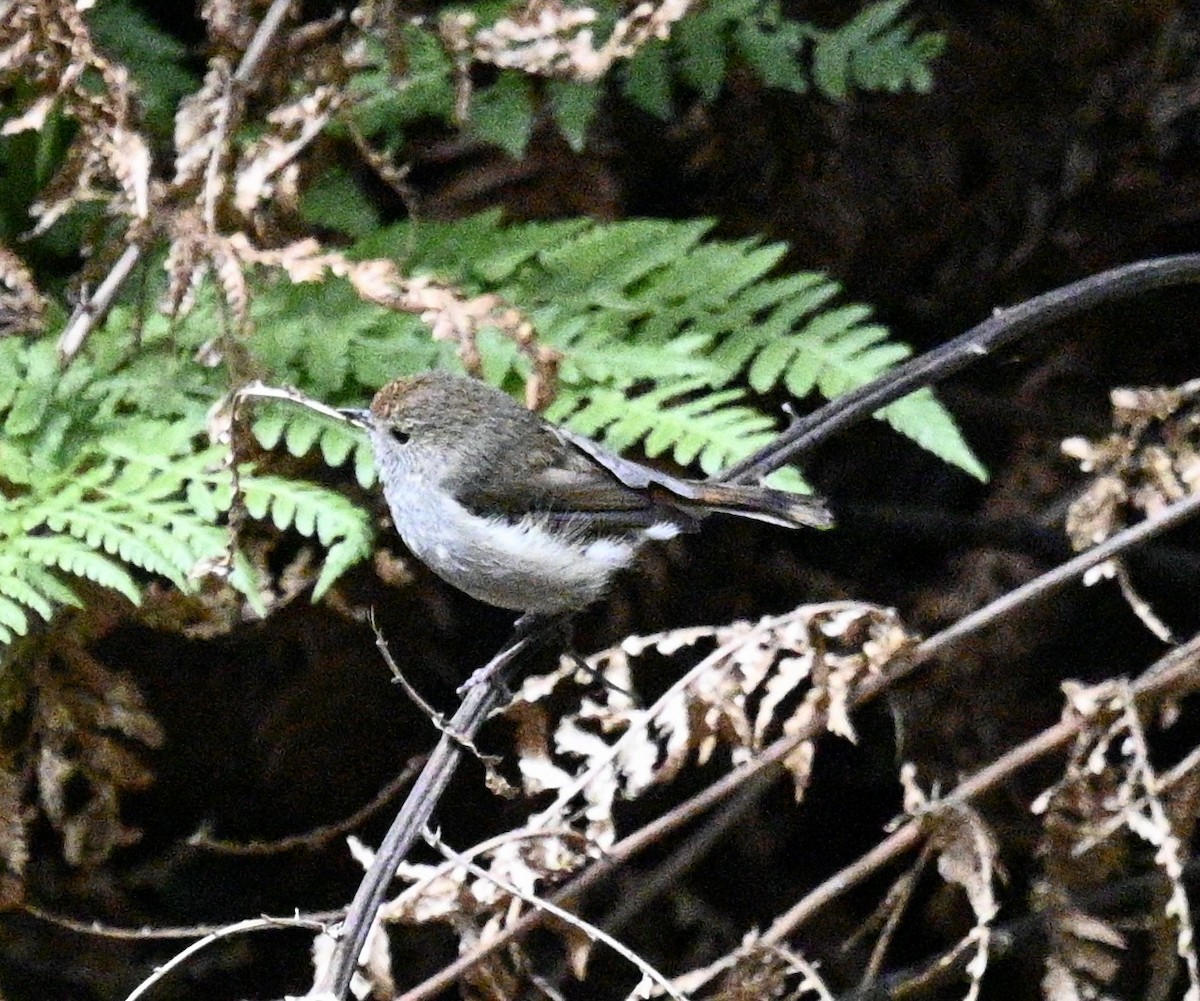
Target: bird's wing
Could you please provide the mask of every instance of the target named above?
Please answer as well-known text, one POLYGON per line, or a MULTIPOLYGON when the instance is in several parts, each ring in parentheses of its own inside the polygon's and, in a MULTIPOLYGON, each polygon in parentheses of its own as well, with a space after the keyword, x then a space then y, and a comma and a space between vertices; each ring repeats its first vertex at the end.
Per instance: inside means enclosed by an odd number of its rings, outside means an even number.
POLYGON ((557 433, 563 440, 588 457, 623 485, 632 490, 656 495, 658 499, 669 502, 673 499, 700 501, 703 485, 695 481, 678 477, 624 458, 590 439, 564 428, 556 428, 557 433))
POLYGON ((649 503, 655 503, 661 511, 664 507, 695 520, 709 512, 718 511, 742 516, 785 527, 830 527, 833 523, 832 515, 819 497, 805 496, 757 485, 692 480, 675 476, 623 458, 591 440, 566 429, 557 428, 559 436, 605 469, 626 486, 641 493, 649 503))
POLYGON ((536 446, 511 451, 507 456, 500 457, 494 475, 479 477, 459 489, 459 500, 474 511, 483 514, 523 515, 531 510, 606 519, 616 526, 641 526, 670 517, 670 513, 636 486, 636 475, 626 480, 597 455, 602 453, 614 461, 635 470, 639 467, 604 450, 579 436, 547 426, 536 446))

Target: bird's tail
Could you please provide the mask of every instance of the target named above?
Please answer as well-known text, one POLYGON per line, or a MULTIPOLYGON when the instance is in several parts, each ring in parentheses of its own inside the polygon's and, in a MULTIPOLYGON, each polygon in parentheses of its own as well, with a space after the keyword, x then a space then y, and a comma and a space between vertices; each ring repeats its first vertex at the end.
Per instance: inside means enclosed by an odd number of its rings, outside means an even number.
POLYGON ((802 495, 762 486, 748 484, 700 483, 692 481, 674 481, 668 489, 680 499, 674 502, 684 508, 701 508, 708 511, 732 514, 786 527, 831 527, 834 523, 832 514, 821 499, 815 496, 802 495), (686 484, 686 492, 674 488, 682 482, 686 484))

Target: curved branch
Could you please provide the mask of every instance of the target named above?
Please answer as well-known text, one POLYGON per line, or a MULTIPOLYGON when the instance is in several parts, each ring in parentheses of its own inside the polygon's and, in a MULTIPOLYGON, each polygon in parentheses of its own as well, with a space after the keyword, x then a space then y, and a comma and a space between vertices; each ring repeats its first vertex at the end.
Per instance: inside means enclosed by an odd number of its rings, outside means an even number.
POLYGON ((996 310, 993 316, 955 338, 911 360, 867 384, 838 397, 795 422, 772 443, 721 473, 719 479, 729 481, 754 480, 774 471, 890 403, 924 387, 931 386, 1028 333, 1104 304, 1155 289, 1200 282, 1200 254, 1188 254, 1140 261, 1101 272, 1007 308, 996 310))

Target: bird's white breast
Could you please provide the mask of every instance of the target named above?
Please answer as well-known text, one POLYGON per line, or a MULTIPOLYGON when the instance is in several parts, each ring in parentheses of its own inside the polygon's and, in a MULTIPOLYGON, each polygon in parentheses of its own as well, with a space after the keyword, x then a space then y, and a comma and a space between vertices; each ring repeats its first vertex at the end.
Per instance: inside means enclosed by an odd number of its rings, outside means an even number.
POLYGON ((613 574, 631 563, 636 550, 635 542, 621 538, 581 539, 557 525, 552 533, 536 513, 517 520, 475 515, 416 471, 393 476, 385 485, 385 494, 397 530, 413 554, 449 583, 482 601, 502 607, 537 612, 556 612, 581 608, 602 597, 613 574))

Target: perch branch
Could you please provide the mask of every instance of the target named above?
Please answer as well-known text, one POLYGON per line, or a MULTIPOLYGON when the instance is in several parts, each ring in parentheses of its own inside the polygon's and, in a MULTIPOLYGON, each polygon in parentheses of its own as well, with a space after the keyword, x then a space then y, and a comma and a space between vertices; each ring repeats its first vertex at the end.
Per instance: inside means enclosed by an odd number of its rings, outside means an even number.
POLYGON ((511 642, 485 666, 490 681, 469 688, 449 726, 451 733, 443 734, 384 838, 350 905, 330 961, 315 983, 310 996, 344 998, 348 990, 359 957, 397 867, 427 824, 438 801, 450 782, 463 754, 463 739, 472 740, 493 710, 500 705, 506 695, 505 676, 519 658, 545 641, 558 630, 558 619, 550 619, 533 632, 528 632, 511 642))

